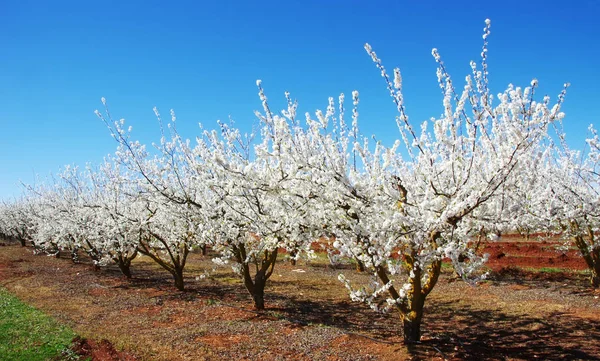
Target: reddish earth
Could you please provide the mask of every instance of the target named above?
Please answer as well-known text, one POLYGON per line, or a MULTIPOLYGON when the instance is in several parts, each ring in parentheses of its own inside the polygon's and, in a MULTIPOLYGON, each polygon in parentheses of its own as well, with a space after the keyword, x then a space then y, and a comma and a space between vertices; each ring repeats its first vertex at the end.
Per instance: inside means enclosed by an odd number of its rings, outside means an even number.
POLYGON ((295 267, 284 261, 278 263, 266 289, 266 311, 258 313, 253 310, 251 301, 239 278, 227 268, 214 268, 210 258, 192 253, 186 267, 186 291, 180 292, 173 287, 171 277, 146 258, 137 259, 132 266, 133 279, 125 279, 114 266, 96 270, 88 264, 74 264, 67 259, 58 259, 32 254, 31 249, 12 245, 0 248, 0 285, 26 302, 51 315, 86 339, 77 339, 73 350, 93 361, 264 360, 364 360, 600 360, 600 291, 588 289, 584 273, 568 271, 583 268, 574 251, 561 258, 551 243, 507 242, 487 243, 481 251, 489 253, 493 278, 475 287, 459 281, 452 271, 445 268, 438 283, 426 302, 421 343, 408 347, 403 344, 398 315, 376 313, 364 305, 350 302, 345 288, 336 278, 341 272, 349 279, 368 284, 369 276, 346 264, 333 270, 328 264, 299 262, 295 267), (566 268, 563 273, 528 270, 541 267, 566 268))
MULTIPOLYGON (((482 243, 478 252, 480 254, 486 253, 490 255, 486 266, 494 271, 498 271, 507 268, 517 267, 530 269, 553 268, 559 268, 567 270, 585 270, 587 267, 578 250, 571 248, 567 250, 560 249, 565 244, 555 239, 536 240, 539 235, 531 235, 531 240, 527 241, 517 234, 503 235, 499 241, 494 242, 490 241, 482 243)), ((329 246, 325 246, 325 240, 318 242, 313 243, 312 248, 319 253, 329 246)), ((285 249, 280 251, 285 254, 285 249)))
POLYGON ((491 254, 486 265, 493 270, 499 270, 506 267, 517 267, 537 269, 544 268, 560 268, 570 270, 583 270, 587 268, 585 262, 577 250, 569 249, 568 251, 560 250, 561 243, 554 241, 517 241, 511 240, 511 237, 503 237, 500 241, 494 242, 488 242, 484 244, 480 252, 491 254))
POLYGON ((139 359, 130 354, 120 351, 122 352, 117 351, 111 342, 105 339, 98 342, 93 340, 89 340, 81 337, 76 337, 73 341, 72 350, 83 360, 90 359, 93 361, 139 361, 139 359))

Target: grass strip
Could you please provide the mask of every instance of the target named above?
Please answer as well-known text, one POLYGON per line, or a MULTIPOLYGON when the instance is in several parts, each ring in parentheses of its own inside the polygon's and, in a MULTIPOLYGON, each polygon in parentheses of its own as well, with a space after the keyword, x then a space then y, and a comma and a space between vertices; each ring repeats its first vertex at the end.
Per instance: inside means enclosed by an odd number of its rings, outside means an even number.
POLYGON ((56 320, 40 311, 22 302, 17 298, 9 293, 5 288, 0 287, 0 360, 7 361, 26 361, 65 360, 76 359, 69 349, 72 340, 75 336, 74 332, 69 328, 59 324, 56 320))

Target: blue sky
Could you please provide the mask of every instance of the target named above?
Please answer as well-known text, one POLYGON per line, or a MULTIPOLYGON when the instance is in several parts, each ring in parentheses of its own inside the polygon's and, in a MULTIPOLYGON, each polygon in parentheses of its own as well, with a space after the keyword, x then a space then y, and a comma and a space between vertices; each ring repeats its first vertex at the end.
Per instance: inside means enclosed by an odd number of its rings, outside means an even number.
POLYGON ((547 1, 474 2, 470 1, 358 1, 324 0, 247 2, 237 1, 196 1, 171 3, 164 1, 51 1, 3 0, 0 5, 0 124, 2 133, 0 157, 0 199, 20 195, 19 181, 32 184, 35 175, 43 178, 67 164, 97 163, 117 146, 93 111, 101 108, 100 97, 106 97, 114 117, 127 119, 137 137, 147 143, 158 139, 159 129, 152 108, 156 105, 166 117, 172 107, 177 113, 179 130, 187 137, 195 137, 199 121, 209 128, 231 116, 239 127, 248 130, 255 121, 253 111, 260 109, 255 82, 261 78, 273 108, 280 109, 285 105, 283 94, 287 89, 299 101, 301 113, 326 108, 328 97, 359 90, 361 99, 359 124, 364 134, 374 134, 385 141, 395 138, 394 108, 379 73, 363 49, 364 42, 370 42, 389 70, 398 65, 402 71, 407 112, 415 123, 441 114, 442 108, 431 48, 437 47, 457 84, 470 71, 468 61, 479 59, 484 18, 492 19, 489 58, 491 85, 495 92, 500 92, 510 83, 526 86, 534 76, 540 81, 540 92, 556 97, 565 81, 573 84, 567 96, 565 125, 571 146, 580 147, 590 123, 600 123, 596 106, 600 98, 599 47, 600 31, 596 24, 600 14, 600 1, 571 1, 558 7, 547 1))

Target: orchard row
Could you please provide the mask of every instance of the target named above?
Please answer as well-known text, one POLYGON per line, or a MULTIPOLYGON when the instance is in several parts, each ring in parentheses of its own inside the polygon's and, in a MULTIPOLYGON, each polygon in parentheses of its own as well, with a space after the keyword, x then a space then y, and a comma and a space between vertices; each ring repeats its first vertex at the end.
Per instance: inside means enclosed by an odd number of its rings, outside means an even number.
POLYGON ((389 74, 369 45, 364 46, 383 77, 397 112, 398 140, 390 148, 361 135, 358 125, 359 92, 352 92, 350 103, 342 93, 336 101, 330 97, 327 110, 299 116, 297 105, 286 92, 287 108, 279 113, 271 111, 260 81, 256 81, 263 111, 257 114, 261 126, 256 135, 246 135, 227 123, 220 123, 217 130, 202 130, 194 142, 180 137, 173 112, 159 143, 149 148, 134 139, 124 120, 113 120, 103 98, 104 110, 97 113, 118 144, 117 151, 97 167, 68 167, 51 183, 28 188, 23 198, 0 207, 0 232, 49 253, 70 250, 74 256, 83 250, 100 266, 115 262, 126 276, 131 276, 130 263, 139 253, 148 256, 173 275, 176 287, 183 290, 185 261, 192 250, 210 247, 215 253, 214 263, 233 267, 252 296, 257 309, 264 309, 264 291, 278 259, 278 250, 284 249, 293 260, 314 257, 311 245, 317 239, 329 244, 331 257, 349 257, 373 275, 374 283, 353 284, 341 276, 353 300, 368 303, 376 309, 384 297, 388 309, 400 312, 406 342, 419 341, 424 301, 439 279, 442 259, 450 259, 457 273, 466 281, 475 282, 487 257, 476 252, 479 238, 505 231, 552 232, 575 244, 590 267, 593 287, 600 285, 599 204, 600 143, 594 129, 585 154, 570 150, 559 130, 567 84, 555 103, 536 94, 537 80, 524 88, 511 85, 495 97, 488 87, 487 44, 491 24, 486 20, 481 63, 471 62, 472 72, 461 89, 455 87, 436 48, 432 53, 438 66, 437 74, 442 95, 443 115, 414 128, 405 111, 400 70, 389 74))

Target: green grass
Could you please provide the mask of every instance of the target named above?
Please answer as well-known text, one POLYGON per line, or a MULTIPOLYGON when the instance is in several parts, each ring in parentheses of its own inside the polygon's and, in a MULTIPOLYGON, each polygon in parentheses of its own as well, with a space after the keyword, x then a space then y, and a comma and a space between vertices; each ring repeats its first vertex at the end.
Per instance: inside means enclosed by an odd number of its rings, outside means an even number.
POLYGON ((513 268, 517 268, 527 272, 536 273, 541 273, 552 274, 556 273, 579 274, 586 274, 587 270, 586 269, 582 270, 577 270, 569 268, 549 267, 534 268, 532 267, 520 267, 516 266, 513 268))
POLYGON ((542 273, 555 273, 572 272, 571 270, 562 268, 550 267, 541 267, 543 268, 535 269, 534 270, 534 271, 542 273))
POLYGON ((568 268, 545 267, 544 267, 536 269, 532 270, 542 273, 563 273, 580 274, 584 274, 582 275, 588 274, 589 270, 587 269, 579 270, 568 268))
POLYGON ((17 298, 13 296, 5 289, 0 286, 0 360, 7 361, 30 361, 60 359, 67 360, 71 359, 68 347, 75 335, 72 330, 57 323, 57 321, 38 310, 22 302, 17 298))

